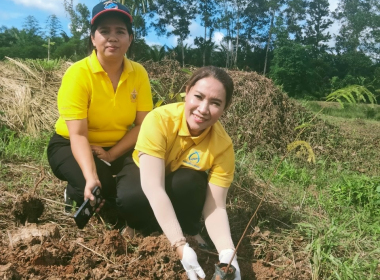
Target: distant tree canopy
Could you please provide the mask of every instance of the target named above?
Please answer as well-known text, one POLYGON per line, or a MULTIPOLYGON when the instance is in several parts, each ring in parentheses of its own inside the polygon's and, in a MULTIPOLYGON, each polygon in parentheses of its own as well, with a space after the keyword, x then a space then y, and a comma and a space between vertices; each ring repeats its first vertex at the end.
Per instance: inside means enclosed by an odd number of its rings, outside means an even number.
MULTIPOLYGON (((336 9, 330 13, 329 0, 182 0, 119 0, 129 7, 134 19, 135 40, 128 53, 129 57, 137 61, 151 60, 158 61, 166 57, 178 60, 183 66, 190 65, 196 66, 211 65, 257 72, 272 78, 289 96, 313 99, 322 99, 340 86, 344 87, 357 84, 365 87, 380 99, 380 2, 376 0, 340 0, 336 9), (169 47, 160 45, 148 46, 143 37, 151 32, 164 36, 175 35, 177 39, 177 46, 169 47), (195 19, 203 28, 202 36, 197 37, 189 44, 190 26, 195 19), (328 32, 334 24, 341 27, 335 35, 328 32), (224 34, 220 44, 213 40, 215 34, 224 34)), ((70 35, 64 32, 58 18, 53 13, 41 25, 32 15, 25 18, 21 30, 13 27, 0 26, 0 60, 5 57, 32 58, 64 58, 76 61, 88 55, 87 48, 90 24, 90 9, 81 3, 74 6, 73 0, 63 0, 63 6, 70 21, 70 35)))

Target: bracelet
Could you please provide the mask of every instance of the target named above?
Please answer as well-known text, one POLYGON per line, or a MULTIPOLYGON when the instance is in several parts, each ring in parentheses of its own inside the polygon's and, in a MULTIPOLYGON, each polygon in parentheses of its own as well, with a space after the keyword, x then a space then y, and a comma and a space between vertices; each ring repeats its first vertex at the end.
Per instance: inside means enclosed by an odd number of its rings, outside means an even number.
POLYGON ((183 237, 174 242, 172 246, 173 250, 174 250, 180 246, 182 246, 186 244, 186 239, 187 238, 183 237))

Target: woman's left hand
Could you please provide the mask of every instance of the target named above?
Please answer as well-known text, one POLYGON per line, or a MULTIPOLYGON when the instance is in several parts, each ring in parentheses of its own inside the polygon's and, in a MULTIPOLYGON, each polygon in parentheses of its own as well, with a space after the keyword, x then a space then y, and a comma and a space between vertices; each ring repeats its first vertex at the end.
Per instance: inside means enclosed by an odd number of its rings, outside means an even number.
POLYGON ((235 268, 236 269, 235 274, 235 278, 234 276, 233 280, 241 280, 240 268, 237 261, 237 257, 236 254, 234 255, 234 250, 232 249, 223 249, 219 254, 219 259, 220 263, 223 263, 228 264, 231 260, 233 255, 235 256, 234 257, 231 263, 235 268))
POLYGON ((110 163, 111 162, 112 162, 111 156, 109 152, 105 150, 101 147, 99 146, 95 146, 91 145, 91 149, 94 155, 98 157, 98 158, 110 163))

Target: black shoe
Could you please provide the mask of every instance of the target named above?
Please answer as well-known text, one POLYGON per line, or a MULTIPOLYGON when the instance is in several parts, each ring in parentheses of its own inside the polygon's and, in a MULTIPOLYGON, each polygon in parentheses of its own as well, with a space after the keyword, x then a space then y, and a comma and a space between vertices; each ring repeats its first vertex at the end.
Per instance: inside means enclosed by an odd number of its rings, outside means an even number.
POLYGON ((66 187, 65 189, 64 194, 65 205, 64 212, 68 214, 72 214, 72 212, 76 211, 77 207, 74 205, 76 204, 75 201, 68 197, 66 193, 67 191, 66 187))

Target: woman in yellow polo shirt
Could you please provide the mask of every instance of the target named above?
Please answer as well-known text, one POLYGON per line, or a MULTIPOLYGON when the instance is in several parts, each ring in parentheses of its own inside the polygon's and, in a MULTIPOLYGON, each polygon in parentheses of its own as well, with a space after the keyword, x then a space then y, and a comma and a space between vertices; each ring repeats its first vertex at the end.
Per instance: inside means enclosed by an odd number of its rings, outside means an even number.
MULTIPOLYGON (((65 192, 65 202, 70 205, 75 201, 77 206, 81 205, 86 198, 93 200, 92 190, 97 186, 101 186, 103 197, 115 202, 116 192, 116 182, 113 176, 123 168, 125 159, 130 157, 136 142, 142 121, 153 106, 150 85, 146 70, 139 64, 126 58, 125 54, 133 40, 132 23, 132 17, 127 7, 115 1, 103 1, 96 5, 92 11, 90 44, 94 47, 91 55, 73 64, 64 74, 58 94, 58 100, 59 118, 55 125, 56 133, 52 136, 47 150, 49 163, 54 174, 60 179, 68 182, 65 192)), ((72 207, 67 206, 66 211, 72 207)))
MULTIPOLYGON (((205 274, 198 263, 196 254, 186 241, 184 233, 195 236, 199 233, 199 223, 202 213, 210 237, 219 253, 219 258, 222 263, 228 263, 233 256, 234 246, 231 236, 226 209, 226 200, 228 189, 233 179, 235 162, 232 141, 218 120, 231 103, 233 91, 233 82, 229 75, 221 69, 211 66, 201 68, 194 73, 187 85, 185 102, 166 105, 152 111, 145 118, 140 131, 133 156, 134 161, 117 176, 118 185, 127 187, 118 189, 117 199, 120 215, 124 216, 130 228, 148 232, 162 229, 176 251, 190 279, 204 278, 205 274)), ((236 269, 235 280, 240 279, 240 270, 235 256, 232 263, 236 269)))

